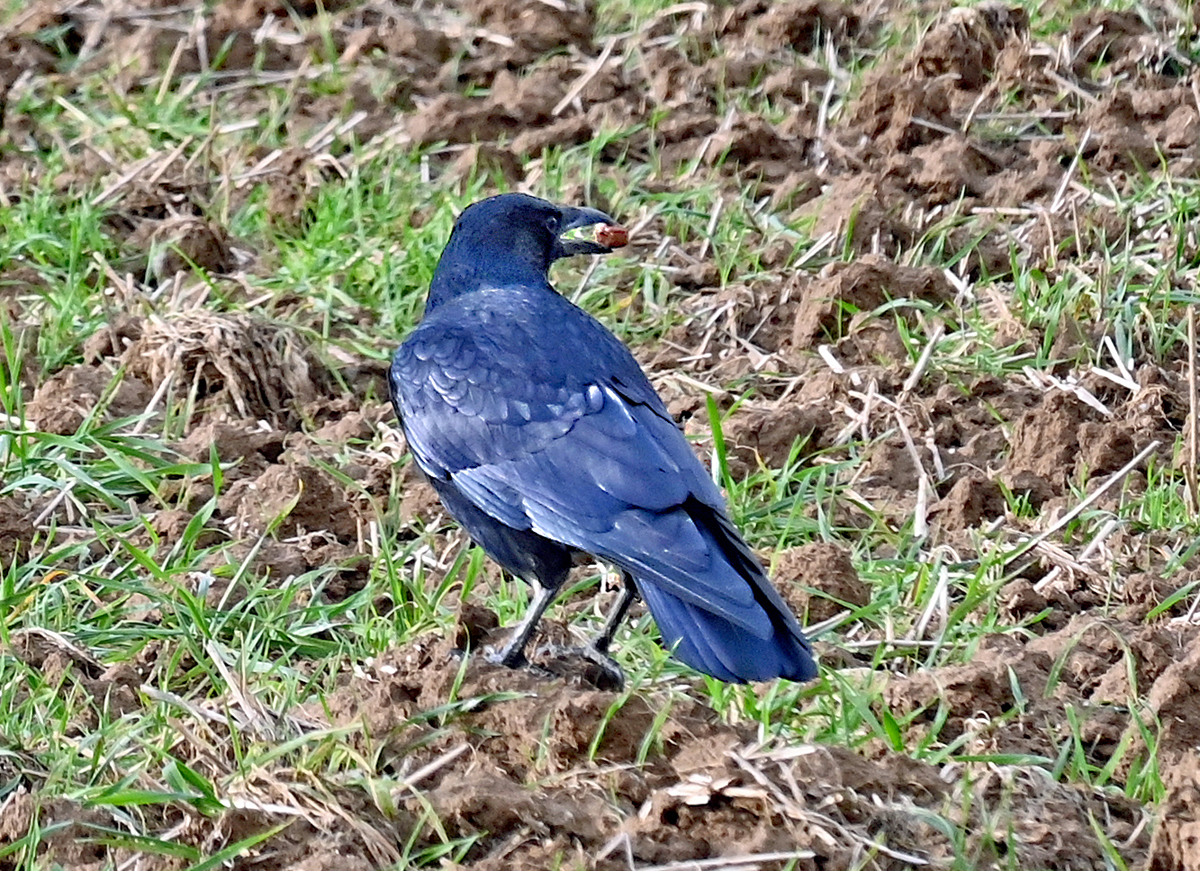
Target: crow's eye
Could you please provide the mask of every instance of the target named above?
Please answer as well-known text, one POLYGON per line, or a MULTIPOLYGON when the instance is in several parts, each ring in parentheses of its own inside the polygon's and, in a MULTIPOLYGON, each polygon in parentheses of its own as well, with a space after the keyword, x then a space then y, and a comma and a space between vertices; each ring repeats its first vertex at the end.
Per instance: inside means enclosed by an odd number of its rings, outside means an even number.
POLYGON ((559 220, 557 215, 550 214, 544 220, 544 224, 551 235, 557 235, 559 220))

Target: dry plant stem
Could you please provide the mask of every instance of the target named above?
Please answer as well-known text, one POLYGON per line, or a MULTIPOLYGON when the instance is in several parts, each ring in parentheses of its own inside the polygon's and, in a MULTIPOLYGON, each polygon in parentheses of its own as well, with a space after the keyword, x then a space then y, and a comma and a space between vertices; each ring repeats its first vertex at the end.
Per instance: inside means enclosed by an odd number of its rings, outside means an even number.
POLYGON ((562 114, 579 96, 587 85, 603 68, 617 43, 617 37, 612 37, 607 40, 600 54, 575 82, 567 93, 553 108, 551 114, 556 117, 562 114))
POLYGON ((1063 205, 1066 191, 1074 177, 1081 157, 1091 138, 1092 132, 1090 126, 1085 132, 1067 170, 1064 174, 1057 189, 1050 208, 1051 213, 1058 212, 1063 205))
POLYGON ((920 355, 915 366, 903 385, 900 397, 896 401, 901 405, 907 397, 917 385, 928 366, 934 350, 944 332, 944 324, 939 323, 935 327, 920 355))
POLYGON ((1073 509, 1044 531, 1022 543, 1005 560, 1003 565, 1006 569, 1017 559, 1068 525, 1122 480, 1156 450, 1160 447, 1161 441, 1155 440, 1148 445, 1128 463, 1112 475, 1094 492, 1083 500, 1073 509))
POLYGON ((419 768, 404 779, 404 788, 412 788, 418 783, 452 762, 464 753, 470 750, 471 746, 466 743, 462 743, 419 768))
POLYGON ((1189 306, 1187 314, 1188 346, 1188 396, 1189 400, 1188 435, 1188 457, 1183 469, 1187 486, 1188 502, 1193 518, 1200 510, 1200 493, 1198 489, 1197 476, 1198 454, 1200 450, 1200 421, 1198 417, 1196 357, 1197 353, 1196 322, 1195 306, 1189 306))
POLYGON ((927 514, 928 506, 928 495, 932 489, 929 478, 920 455, 902 415, 897 410, 895 418, 907 449, 918 475, 918 493, 917 500, 913 515, 913 535, 920 539, 928 535, 929 530, 927 514))

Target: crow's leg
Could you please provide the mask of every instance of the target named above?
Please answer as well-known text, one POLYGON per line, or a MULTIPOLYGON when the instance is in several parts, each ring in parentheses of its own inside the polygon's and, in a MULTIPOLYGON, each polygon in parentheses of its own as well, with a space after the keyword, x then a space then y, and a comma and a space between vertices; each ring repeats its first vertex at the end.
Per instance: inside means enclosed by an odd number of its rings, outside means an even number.
POLYGON ((613 636, 626 615, 629 608, 637 594, 637 590, 631 575, 626 572, 622 572, 622 591, 606 617, 600 631, 587 646, 608 659, 609 650, 613 636))
POLYGON ((587 660, 597 670, 586 678, 598 688, 618 691, 623 689, 625 681, 623 670, 609 654, 609 650, 613 636, 626 614, 637 593, 632 577, 627 573, 622 573, 623 588, 618 598, 609 611, 599 632, 592 640, 582 647, 564 647, 556 645, 549 645, 539 650, 539 653, 560 657, 575 655, 587 660))
POLYGON ((536 628, 537 624, 553 600, 557 591, 557 586, 547 587, 532 578, 529 582, 533 590, 533 597, 524 617, 511 632, 508 640, 500 650, 486 653, 486 658, 490 661, 511 668, 518 668, 529 664, 525 654, 525 649, 536 628))

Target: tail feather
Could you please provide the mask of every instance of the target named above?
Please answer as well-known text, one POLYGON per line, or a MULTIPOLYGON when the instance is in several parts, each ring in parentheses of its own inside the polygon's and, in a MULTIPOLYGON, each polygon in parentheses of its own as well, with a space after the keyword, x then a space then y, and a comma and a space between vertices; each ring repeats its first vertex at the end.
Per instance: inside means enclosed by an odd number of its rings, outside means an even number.
POLYGON ((673 650, 676 657, 692 668, 729 682, 769 680, 779 677, 802 681, 816 677, 817 669, 806 642, 780 626, 770 639, 761 639, 716 614, 684 601, 651 584, 639 583, 639 589, 661 633, 664 645, 673 650))
MULTIPOLYGON (((665 644, 673 648, 677 657, 694 668, 727 681, 742 682, 782 677, 800 681, 813 679, 818 672, 808 643, 795 616, 767 577, 761 563, 724 513, 691 499, 682 508, 706 542, 713 559, 706 580, 724 576, 725 583, 745 583, 750 589, 759 614, 750 624, 733 621, 716 601, 705 607, 705 602, 682 598, 654 583, 652 573, 634 573, 646 604, 659 627, 665 644)), ((707 583, 691 585, 693 589, 712 587, 707 583)), ((664 567, 654 574, 665 574, 664 567)))

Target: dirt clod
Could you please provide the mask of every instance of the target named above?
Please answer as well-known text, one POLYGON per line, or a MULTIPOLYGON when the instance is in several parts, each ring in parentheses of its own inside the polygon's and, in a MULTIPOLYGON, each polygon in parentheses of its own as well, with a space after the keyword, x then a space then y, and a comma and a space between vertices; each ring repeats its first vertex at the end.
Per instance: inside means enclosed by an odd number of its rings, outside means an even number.
POLYGON ((146 384, 139 379, 127 377, 118 379, 116 373, 103 366, 79 365, 66 368, 51 376, 39 389, 26 407, 27 420, 38 430, 59 435, 71 435, 77 431, 86 419, 108 420, 131 416, 147 409, 151 395, 146 384))
POLYGON ((231 520, 231 529, 240 536, 248 535, 259 536, 270 530, 281 538, 290 538, 311 533, 322 533, 342 542, 356 541, 358 528, 354 513, 342 487, 327 473, 317 468, 273 465, 255 480, 242 479, 236 482, 220 500, 219 507, 231 520))
POLYGON ((891 300, 943 302, 953 297, 951 288, 941 272, 935 269, 903 267, 878 257, 864 257, 842 267, 832 269, 824 276, 814 281, 803 283, 799 289, 801 301, 792 331, 792 342, 795 347, 806 348, 817 342, 840 338, 846 334, 852 314, 859 312, 871 312, 891 300))
POLYGON ((279 422, 294 420, 301 407, 318 396, 322 368, 300 337, 292 329, 248 315, 213 315, 195 310, 145 321, 140 338, 124 352, 130 373, 156 386, 169 378, 176 398, 194 397, 198 408, 210 414, 279 422))
POLYGON ((963 529, 978 526, 981 522, 1003 516, 1007 508, 1007 501, 998 483, 978 473, 964 475, 956 480, 946 497, 931 508, 931 514, 940 515, 939 521, 948 529, 963 529))
POLYGON ((837 615, 847 608, 864 607, 870 600, 870 586, 858 577, 849 554, 844 548, 828 543, 814 543, 787 550, 777 556, 774 575, 775 582, 798 614, 806 615, 806 622, 819 622, 837 615))

